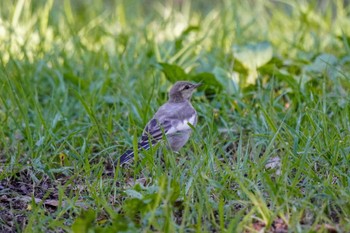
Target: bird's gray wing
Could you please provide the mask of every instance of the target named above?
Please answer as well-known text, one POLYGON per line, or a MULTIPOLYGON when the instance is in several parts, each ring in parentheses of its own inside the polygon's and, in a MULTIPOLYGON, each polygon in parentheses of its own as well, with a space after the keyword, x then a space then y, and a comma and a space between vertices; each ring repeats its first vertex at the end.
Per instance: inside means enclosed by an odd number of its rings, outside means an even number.
POLYGON ((154 145, 160 141, 163 137, 163 133, 165 135, 171 130, 173 126, 172 125, 173 120, 169 119, 164 119, 161 121, 157 119, 153 118, 146 126, 141 137, 141 140, 139 144, 143 149, 149 149, 149 144, 147 143, 151 142, 153 146, 154 145))
POLYGON ((197 122, 197 116, 196 112, 190 103, 186 103, 181 106, 167 103, 160 108, 155 115, 155 116, 146 126, 144 130, 142 135, 141 142, 146 141, 152 140, 152 144, 156 143, 162 139, 163 135, 168 135, 179 132, 191 130, 191 125, 195 126, 197 122))
MULTIPOLYGON (((195 126, 197 119, 196 113, 191 105, 178 106, 178 105, 165 104, 156 112, 155 117, 150 120, 146 126, 142 134, 141 139, 138 144, 138 150, 142 149, 147 150, 152 146, 156 144, 163 139, 163 135, 170 135, 179 132, 184 131, 191 130, 190 124, 195 126)), ((126 163, 133 158, 134 154, 134 150, 127 150, 120 158, 120 164, 126 163)))
MULTIPOLYGON (((172 121, 166 119, 162 121, 158 120, 154 118, 150 121, 149 121, 145 128, 141 137, 141 139, 138 144, 138 150, 145 149, 143 150, 147 150, 150 148, 151 144, 152 146, 156 144, 161 140, 162 140, 163 134, 167 134, 171 129, 172 131, 172 121)), ((125 152, 119 159, 120 164, 123 164, 131 160, 134 156, 134 150, 130 149, 125 152)))

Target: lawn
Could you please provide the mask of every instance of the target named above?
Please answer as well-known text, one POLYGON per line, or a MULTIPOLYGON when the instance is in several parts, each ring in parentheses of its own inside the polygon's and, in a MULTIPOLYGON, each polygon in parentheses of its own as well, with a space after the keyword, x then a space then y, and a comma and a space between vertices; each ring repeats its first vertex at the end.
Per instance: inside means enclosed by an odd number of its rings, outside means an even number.
POLYGON ((0 232, 350 232, 350 5, 340 0, 280 1, 249 0, 189 1, 120 0, 116 1, 70 0, 1 0, 0 8, 0 232), (166 102, 168 89, 177 80, 201 81, 204 85, 193 95, 192 102, 200 117, 189 142, 178 154, 168 151, 163 144, 138 154, 132 164, 122 167, 114 163, 125 150, 135 147, 145 125, 160 105, 166 102))

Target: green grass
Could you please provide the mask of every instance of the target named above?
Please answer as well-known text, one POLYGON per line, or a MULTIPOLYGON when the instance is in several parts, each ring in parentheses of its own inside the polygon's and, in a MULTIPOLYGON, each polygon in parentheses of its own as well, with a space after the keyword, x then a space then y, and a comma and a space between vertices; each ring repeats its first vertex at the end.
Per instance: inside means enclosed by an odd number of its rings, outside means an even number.
POLYGON ((350 232, 350 59, 350 8, 339 1, 196 1, 168 1, 163 3, 155 1, 54 1, 4 0, 0 5, 0 231, 55 232, 256 232, 263 228, 272 232, 283 229, 293 232, 350 232), (206 86, 193 95, 193 103, 199 114, 199 121, 190 141, 179 154, 173 154, 162 147, 145 153, 131 167, 117 168, 112 163, 127 149, 133 147, 144 126, 167 97, 167 92, 174 79, 202 80, 206 86), (249 69, 249 64, 266 59, 259 65, 249 69), (267 168, 273 159, 280 161, 272 168, 267 168), (170 65, 168 70, 160 63, 170 65))

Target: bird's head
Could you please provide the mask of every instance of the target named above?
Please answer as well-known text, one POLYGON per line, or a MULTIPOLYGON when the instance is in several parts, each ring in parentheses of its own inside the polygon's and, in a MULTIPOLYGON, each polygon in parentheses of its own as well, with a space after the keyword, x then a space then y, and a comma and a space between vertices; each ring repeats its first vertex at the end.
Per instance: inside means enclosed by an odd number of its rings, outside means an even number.
POLYGON ((179 81, 174 84, 169 93, 169 100, 172 102, 181 102, 185 101, 190 100, 191 97, 195 89, 201 85, 201 83, 193 83, 185 81, 179 81))

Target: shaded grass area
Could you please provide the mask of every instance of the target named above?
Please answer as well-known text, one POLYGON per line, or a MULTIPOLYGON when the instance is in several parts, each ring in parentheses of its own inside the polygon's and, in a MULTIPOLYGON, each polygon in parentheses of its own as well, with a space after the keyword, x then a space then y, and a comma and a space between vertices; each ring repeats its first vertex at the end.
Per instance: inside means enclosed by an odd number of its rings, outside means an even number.
POLYGON ((350 140, 349 69, 350 57, 349 43, 350 33, 349 7, 339 2, 317 1, 267 2, 261 1, 241 2, 221 1, 205 4, 176 1, 163 4, 151 1, 143 5, 136 1, 106 1, 102 4, 94 1, 1 1, 0 42, 1 61, 0 78, 0 231, 29 231, 84 232, 91 228, 97 231, 220 232, 255 232, 264 228, 274 232, 336 232, 349 231, 350 200, 349 180, 350 140), (205 72, 214 75, 216 82, 202 81, 207 85, 193 96, 193 101, 199 115, 199 122, 189 144, 178 154, 171 153, 161 146, 143 154, 143 158, 124 168, 114 166, 115 159, 132 145, 157 108, 167 100, 167 90, 172 85, 163 73, 160 63, 175 64, 192 76, 205 72), (257 68, 257 77, 252 84, 246 83, 249 72, 235 55, 233 47, 267 40, 273 48, 273 55, 269 62, 257 68), (228 80, 235 87, 220 85, 228 80))

